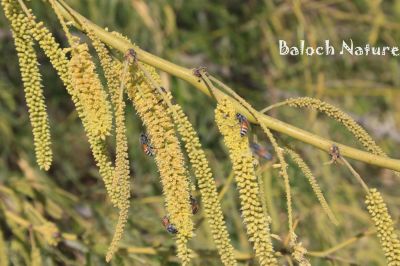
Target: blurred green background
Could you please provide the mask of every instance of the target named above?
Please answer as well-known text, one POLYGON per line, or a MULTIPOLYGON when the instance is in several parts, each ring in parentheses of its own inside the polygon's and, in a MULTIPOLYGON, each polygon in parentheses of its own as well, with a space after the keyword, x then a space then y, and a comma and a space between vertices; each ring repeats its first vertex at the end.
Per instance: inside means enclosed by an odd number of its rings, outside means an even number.
MULTIPOLYGON (((123 33, 143 49, 187 68, 202 66, 228 84, 258 109, 290 97, 303 96, 315 97, 340 107, 361 123, 391 157, 399 158, 400 126, 400 65, 397 57, 387 56, 363 57, 339 56, 287 57, 278 54, 278 40, 282 39, 294 45, 303 39, 310 44, 321 44, 328 38, 336 48, 351 37, 356 45, 366 44, 395 46, 400 38, 400 1, 356 0, 231 1, 97 0, 78 1, 70 0, 69 5, 101 26, 123 33)), ((38 49, 52 132, 54 162, 49 172, 41 172, 35 164, 32 136, 13 41, 4 14, 0 12, 0 230, 0 261, 7 261, 12 265, 30 265, 33 235, 36 240, 44 265, 105 265, 104 255, 112 236, 117 215, 107 198, 80 122, 69 97, 43 53, 38 49), (41 233, 31 229, 23 221, 36 226, 48 221, 56 225, 60 233, 52 236, 61 240, 57 246, 48 246, 41 233)), ((340 226, 334 226, 323 213, 305 178, 291 164, 289 169, 294 200, 294 214, 298 224, 296 231, 308 251, 323 251, 349 240, 350 244, 334 252, 309 257, 313 265, 382 265, 385 261, 377 239, 372 235, 350 241, 357 234, 370 230, 372 225, 365 209, 363 190, 341 164, 325 165, 329 158, 327 154, 283 135, 276 134, 281 144, 295 148, 311 166, 332 208, 340 221, 340 226)), ((128 226, 119 252, 113 261, 112 265, 176 265, 173 239, 162 227, 160 220, 164 213, 162 192, 154 162, 143 154, 139 146, 138 137, 143 128, 131 105, 128 105, 127 122, 131 167, 134 177, 132 181, 132 204, 128 226)), ((229 188, 221 201, 233 244, 243 257, 243 265, 257 264, 251 258, 251 249, 244 232, 235 184, 227 181, 231 171, 231 165, 213 118, 214 102, 185 82, 161 73, 164 85, 172 90, 177 102, 181 104, 197 130, 212 166, 219 189, 225 185, 229 188)), ((271 111, 270 115, 338 142, 361 148, 357 141, 337 123, 315 112, 284 107, 271 111)), ((287 221, 283 183, 276 169, 271 169, 272 162, 261 161, 261 175, 266 189, 266 202, 272 218, 272 232, 284 239, 287 233, 287 221)), ((351 161, 370 186, 379 188, 383 193, 394 219, 399 217, 398 179, 392 172, 351 161)), ((201 212, 195 217, 198 227, 191 245, 201 256, 194 259, 194 265, 220 265, 207 225, 201 212)), ((39 19, 43 20, 65 48, 65 39, 53 13, 44 1, 31 1, 31 5, 39 19)), ((252 130, 262 145, 268 145, 261 131, 253 125, 252 130)), ((276 249, 285 250, 280 241, 276 241, 276 249)), ((280 262, 291 265, 284 255, 280 262)))

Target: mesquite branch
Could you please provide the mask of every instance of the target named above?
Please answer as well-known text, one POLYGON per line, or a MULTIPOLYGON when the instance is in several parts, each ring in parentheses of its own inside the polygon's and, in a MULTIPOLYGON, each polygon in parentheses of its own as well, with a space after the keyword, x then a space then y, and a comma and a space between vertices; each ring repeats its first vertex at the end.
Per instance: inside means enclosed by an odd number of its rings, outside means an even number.
MULTIPOLYGON (((203 81, 198 82, 198 78, 193 75, 192 70, 177 65, 147 52, 137 47, 133 47, 128 41, 109 32, 101 28, 90 21, 71 8, 63 2, 57 2, 63 16, 79 29, 81 24, 84 21, 86 26, 96 34, 103 42, 124 53, 129 49, 134 48, 138 56, 138 60, 186 81, 193 85, 197 89, 211 97, 209 90, 203 81)), ((332 144, 336 144, 340 149, 342 156, 343 156, 384 168, 400 171, 400 160, 374 155, 370 153, 344 145, 311 133, 264 114, 260 114, 260 122, 265 124, 269 128, 311 145, 315 147, 328 152, 332 144)), ((256 123, 256 119, 239 103, 220 90, 215 90, 215 98, 227 97, 232 101, 237 111, 245 115, 251 122, 256 123)))

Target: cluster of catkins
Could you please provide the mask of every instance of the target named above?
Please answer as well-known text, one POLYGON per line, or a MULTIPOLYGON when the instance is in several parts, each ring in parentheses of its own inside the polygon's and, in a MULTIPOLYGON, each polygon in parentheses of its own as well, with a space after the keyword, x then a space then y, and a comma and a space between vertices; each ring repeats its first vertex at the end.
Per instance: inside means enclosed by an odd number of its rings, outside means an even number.
MULTIPOLYGON (((128 218, 131 192, 131 183, 125 120, 126 94, 147 130, 141 137, 141 143, 146 153, 154 158, 159 172, 165 200, 166 216, 162 219, 167 231, 176 236, 177 254, 183 265, 188 265, 194 253, 188 247, 188 242, 194 235, 194 224, 191 217, 198 211, 198 204, 189 191, 196 187, 191 184, 185 153, 193 170, 202 199, 202 208, 209 225, 217 249, 223 265, 237 265, 232 244, 229 237, 212 172, 195 130, 180 106, 173 103, 171 93, 163 88, 159 76, 154 68, 139 61, 134 49, 127 50, 121 61, 111 56, 108 49, 84 21, 78 23, 89 38, 100 60, 107 86, 103 86, 87 44, 71 34, 54 0, 49 1, 65 32, 70 48, 62 49, 50 32, 20 0, 1 0, 6 17, 10 22, 18 57, 33 134, 37 162, 40 168, 49 170, 52 160, 50 129, 36 53, 34 47, 37 42, 49 59, 69 93, 84 127, 90 146, 111 203, 120 211, 114 235, 106 255, 106 260, 110 261, 117 250, 128 218), (115 162, 112 161, 106 149, 106 139, 115 137, 115 162)), ((270 229, 270 219, 263 206, 260 189, 254 167, 254 160, 247 136, 249 125, 246 117, 237 113, 231 101, 225 98, 219 100, 215 113, 215 119, 229 153, 239 193, 242 215, 249 240, 253 243, 255 255, 261 265, 277 265, 278 261, 272 245, 270 229)), ((399 241, 394 232, 393 224, 381 197, 377 190, 370 190, 367 197, 368 209, 378 230, 378 235, 390 265, 399 265, 399 241)), ((367 133, 347 116, 331 106, 313 99, 288 99, 288 105, 299 107, 310 107, 326 113, 342 122, 368 149, 376 154, 384 154, 367 133)), ((301 265, 310 265, 304 256, 307 252, 301 243, 297 243, 293 230, 289 179, 282 150, 267 127, 260 123, 276 150, 281 167, 281 174, 284 178, 287 197, 289 226, 294 259, 301 265)), ((308 179, 325 212, 336 223, 335 218, 309 168, 294 151, 287 149, 286 154, 290 155, 308 179)), ((254 115, 256 120, 261 121, 250 105, 236 96, 238 101, 254 115)), ((35 238, 31 238, 32 249, 36 249, 35 238)), ((116 33, 116 38, 127 40, 116 33)))
MULTIPOLYGON (((159 83, 160 79, 154 68, 143 66, 139 69, 135 59, 127 58, 122 62, 112 57, 104 44, 82 23, 83 29, 91 40, 100 60, 108 86, 104 88, 97 73, 88 45, 68 32, 68 28, 60 16, 54 1, 50 1, 66 33, 71 48, 62 49, 42 22, 38 22, 30 9, 21 7, 19 2, 11 0, 3 0, 2 4, 6 15, 11 24, 20 63, 21 74, 25 89, 25 94, 34 136, 36 156, 40 169, 49 170, 52 159, 49 121, 43 94, 39 69, 34 45, 36 41, 47 56, 63 82, 74 103, 83 125, 95 159, 111 202, 120 212, 114 236, 105 259, 110 261, 117 248, 127 221, 130 198, 130 177, 125 124, 125 94, 129 97, 146 128, 152 146, 157 147, 154 158, 157 164, 162 182, 168 221, 175 229, 178 255, 184 265, 188 264, 193 254, 186 244, 193 235, 193 199, 189 192, 190 182, 180 141, 184 141, 187 154, 194 169, 202 199, 205 216, 209 221, 215 242, 222 261, 226 265, 235 265, 234 250, 231 244, 218 198, 216 185, 198 137, 188 119, 178 105, 174 105, 173 112, 171 106, 160 104, 160 96, 154 89, 154 82, 159 83), (116 158, 113 163, 105 148, 106 139, 113 136, 113 120, 115 124, 116 158), (150 72, 151 78, 145 76, 150 72), (66 54, 70 52, 70 60, 66 54)), ((166 99, 171 100, 170 92, 165 92, 166 99)))

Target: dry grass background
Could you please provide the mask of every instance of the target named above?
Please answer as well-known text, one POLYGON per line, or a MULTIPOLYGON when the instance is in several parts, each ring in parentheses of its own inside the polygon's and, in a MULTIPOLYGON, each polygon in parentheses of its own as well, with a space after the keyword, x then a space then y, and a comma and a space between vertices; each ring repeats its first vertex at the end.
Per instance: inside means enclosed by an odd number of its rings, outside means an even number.
MULTIPOLYGON (((240 1, 119 1, 89 0, 85 1, 68 1, 74 8, 100 25, 120 32, 132 39, 142 48, 174 62, 189 67, 205 66, 234 88, 258 109, 290 97, 303 96, 315 97, 338 106, 362 124, 384 150, 393 157, 399 158, 400 124, 399 63, 396 57, 281 57, 277 50, 278 39, 284 39, 293 43, 301 39, 313 44, 329 39, 337 46, 345 39, 351 38, 358 44, 395 45, 400 36, 400 4, 396 1, 249 1, 245 4, 240 1)), ((53 166, 48 173, 39 171, 35 164, 32 139, 14 47, 4 15, 0 15, 0 209, 0 259, 5 244, 5 255, 13 265, 23 265, 30 260, 32 242, 36 241, 45 265, 105 265, 104 256, 112 236, 117 214, 106 199, 106 192, 90 153, 87 141, 70 101, 46 58, 39 53, 53 137, 53 166), (27 230, 18 227, 41 222, 45 219, 55 224, 62 240, 57 246, 50 246, 31 238, 27 230), (17 218, 5 212, 6 207, 16 210, 17 218)), ((332 224, 322 210, 307 181, 293 164, 288 165, 292 188, 296 232, 305 247, 311 252, 310 261, 314 265, 385 265, 385 260, 376 237, 371 235, 372 225, 365 207, 362 189, 341 164, 323 165, 330 160, 328 154, 280 135, 279 141, 297 150, 310 165, 332 209, 339 221, 338 227, 332 224)), ((177 265, 173 240, 159 222, 164 213, 161 187, 154 162, 146 157, 140 149, 138 141, 142 126, 132 107, 127 105, 127 131, 132 170, 136 175, 128 224, 120 250, 112 263, 116 265, 177 265)), ((231 166, 213 117, 214 103, 185 83, 162 73, 161 78, 166 87, 171 89, 178 103, 182 105, 199 134, 219 186, 223 209, 233 244, 240 253, 243 265, 252 265, 251 251, 240 216, 237 190, 231 180, 231 166)), ((299 111, 288 106, 270 111, 272 115, 328 138, 356 147, 361 147, 341 125, 314 111, 299 111)), ((271 167, 273 162, 262 161, 259 170, 264 185, 267 205, 272 221, 272 233, 286 239, 285 192, 277 170, 271 167)), ((389 171, 354 162, 354 166, 369 185, 380 188, 395 220, 399 217, 398 178, 389 171)), ((196 218, 196 238, 191 244, 200 256, 193 261, 197 265, 221 265, 201 211, 196 218)), ((61 42, 65 40, 52 12, 40 1, 34 1, 32 5, 38 17, 46 21, 61 42)), ((261 136, 261 130, 253 127, 252 132, 261 136)), ((263 138, 258 138, 262 144, 269 145, 263 138)))

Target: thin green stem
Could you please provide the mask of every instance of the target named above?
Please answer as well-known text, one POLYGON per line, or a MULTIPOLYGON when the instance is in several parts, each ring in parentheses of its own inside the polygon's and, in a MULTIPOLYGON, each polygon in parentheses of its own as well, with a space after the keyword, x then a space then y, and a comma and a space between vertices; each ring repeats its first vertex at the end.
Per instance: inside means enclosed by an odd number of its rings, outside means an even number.
POLYGON ((226 180, 226 181, 224 185, 219 193, 218 198, 219 201, 221 201, 228 190, 230 186, 232 183, 234 175, 234 173, 232 170, 231 172, 226 180))
POLYGON ((357 172, 345 158, 341 157, 341 161, 343 161, 346 166, 354 176, 359 182, 366 191, 368 194, 369 190, 369 189, 365 182, 364 182, 362 178, 357 172))
MULTIPOLYGON (((151 54, 137 47, 133 47, 128 41, 111 33, 96 25, 66 5, 59 4, 61 13, 78 28, 80 28, 81 22, 85 22, 98 38, 108 45, 124 53, 132 47, 137 52, 139 61, 150 65, 188 82, 210 97, 210 93, 206 85, 202 82, 198 82, 198 78, 194 76, 191 70, 174 64, 168 61, 151 54)), ((291 125, 260 113, 259 118, 260 122, 269 128, 287 135, 306 143, 328 152, 334 142, 291 125)), ((400 160, 379 156, 341 144, 337 144, 341 151, 341 155, 370 164, 389 169, 400 171, 400 160)), ((215 94, 216 100, 226 96, 233 103, 238 112, 246 116, 250 122, 257 123, 257 119, 247 111, 245 107, 231 97, 216 89, 215 94)))
POLYGON ((201 77, 204 82, 205 82, 207 87, 209 90, 211 96, 218 102, 218 98, 215 95, 214 91, 217 90, 208 77, 209 76, 205 73, 201 73, 201 77))
POLYGON ((281 102, 279 102, 266 107, 258 112, 262 113, 265 113, 271 110, 272 109, 286 105, 288 103, 285 101, 281 102))
POLYGON ((32 17, 32 16, 29 10, 22 0, 18 0, 18 2, 20 6, 24 12, 28 17, 32 17))
POLYGON ((374 229, 370 229, 366 231, 358 234, 334 246, 326 250, 320 251, 308 251, 307 254, 311 256, 318 257, 325 257, 335 252, 348 246, 352 244, 358 240, 364 237, 374 234, 376 230, 374 229))
POLYGON ((71 46, 75 45, 71 34, 65 21, 64 18, 61 13, 60 10, 56 4, 55 0, 50 0, 49 2, 53 9, 56 14, 56 15, 59 20, 64 31, 68 41, 71 46))

